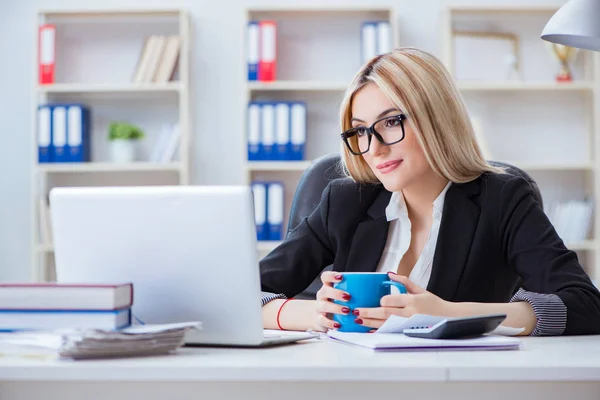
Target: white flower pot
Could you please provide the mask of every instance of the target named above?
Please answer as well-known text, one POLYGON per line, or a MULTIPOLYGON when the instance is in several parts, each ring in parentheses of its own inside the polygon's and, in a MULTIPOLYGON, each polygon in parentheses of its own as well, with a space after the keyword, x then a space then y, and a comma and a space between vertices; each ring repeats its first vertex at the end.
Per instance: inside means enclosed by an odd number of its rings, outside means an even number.
POLYGON ((136 161, 137 153, 137 141, 131 140, 116 139, 110 142, 110 152, 112 161, 118 163, 125 163, 132 162, 136 161))

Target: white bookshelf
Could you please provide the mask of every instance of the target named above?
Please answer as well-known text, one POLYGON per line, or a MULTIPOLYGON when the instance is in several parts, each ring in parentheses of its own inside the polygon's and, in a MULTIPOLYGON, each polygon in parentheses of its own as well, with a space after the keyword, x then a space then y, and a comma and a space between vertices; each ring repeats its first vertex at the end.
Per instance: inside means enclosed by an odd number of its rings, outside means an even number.
POLYGON ((566 243, 567 247, 577 252, 581 263, 594 280, 600 278, 600 251, 598 245, 600 235, 599 204, 599 180, 597 172, 598 136, 598 89, 598 55, 581 50, 572 64, 573 82, 556 82, 554 77, 558 69, 558 62, 550 53, 546 43, 539 38, 539 32, 558 6, 528 6, 522 5, 506 6, 488 5, 484 6, 450 6, 445 14, 442 38, 442 59, 455 79, 470 112, 480 126, 480 132, 493 160, 508 162, 523 169, 535 179, 541 190, 546 211, 557 201, 593 199, 594 209, 591 232, 586 240, 566 243), (499 58, 491 46, 487 53, 465 51, 465 41, 458 45, 453 39, 453 30, 466 31, 508 32, 517 36, 520 56, 520 79, 467 79, 469 66, 480 71, 493 70, 497 66, 486 64, 499 58))
POLYGON ((192 124, 190 112, 190 19, 186 10, 173 8, 165 9, 110 9, 96 10, 86 9, 38 10, 34 32, 36 39, 32 57, 34 61, 32 123, 32 243, 31 280, 36 281, 48 281, 54 279, 54 250, 51 239, 42 234, 43 225, 40 201, 45 200, 52 187, 72 186, 186 185, 191 181, 191 165, 192 124), (38 163, 37 136, 37 105, 55 102, 81 103, 89 107, 91 115, 90 131, 91 161, 82 163, 38 163), (163 35, 176 34, 182 38, 175 75, 167 83, 134 83, 133 78, 146 38, 153 34, 163 35), (140 143, 139 161, 128 163, 115 163, 110 160, 107 137, 109 123, 113 121, 126 121, 138 126, 144 131, 145 137, 140 143), (37 67, 38 26, 44 23, 56 24, 56 49, 55 84, 38 85, 37 67), (157 142, 161 127, 164 123, 180 125, 179 145, 174 160, 162 163, 146 161, 157 142))
POLYGON ((141 93, 146 94, 149 92, 170 92, 177 93, 183 91, 185 88, 181 82, 169 82, 167 83, 148 83, 144 84, 128 83, 115 84, 105 83, 91 83, 87 84, 71 83, 59 83, 51 85, 37 85, 39 94, 69 93, 70 94, 107 93, 141 93))
MULTIPOLYGON (((289 5, 274 5, 247 8, 244 32, 248 21, 266 19, 277 20, 277 79, 272 82, 248 81, 243 87, 244 102, 241 115, 245 122, 247 117, 247 104, 252 101, 304 101, 307 107, 307 132, 304 161, 248 161, 244 163, 245 183, 249 184, 255 180, 280 180, 285 186, 284 233, 287 229, 287 220, 295 190, 301 175, 313 160, 325 154, 340 152, 339 104, 353 76, 360 69, 361 23, 370 20, 384 20, 390 22, 391 43, 393 48, 398 45, 398 28, 396 11, 393 7, 365 6, 289 5)), ((276 241, 258 242, 259 256, 266 254, 281 242, 276 241)), ((247 77, 246 53, 245 53, 242 74, 247 77)), ((244 140, 248 137, 245 131, 244 140)))

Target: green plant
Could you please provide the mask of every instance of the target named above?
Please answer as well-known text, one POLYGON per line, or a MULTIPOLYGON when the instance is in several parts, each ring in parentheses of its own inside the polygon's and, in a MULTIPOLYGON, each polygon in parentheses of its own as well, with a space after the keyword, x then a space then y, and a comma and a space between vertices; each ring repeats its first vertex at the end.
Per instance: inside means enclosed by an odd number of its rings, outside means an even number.
POLYGON ((124 122, 112 122, 109 127, 109 140, 136 140, 144 138, 144 132, 138 127, 134 125, 124 122))

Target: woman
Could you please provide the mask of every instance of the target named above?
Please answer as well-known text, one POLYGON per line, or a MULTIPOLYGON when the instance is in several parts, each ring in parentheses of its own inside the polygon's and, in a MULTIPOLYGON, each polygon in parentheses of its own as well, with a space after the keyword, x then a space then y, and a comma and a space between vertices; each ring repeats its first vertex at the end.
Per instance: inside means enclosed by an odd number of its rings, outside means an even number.
POLYGON ((341 106, 342 156, 349 178, 332 181, 325 190, 318 208, 296 228, 282 244, 260 262, 263 297, 263 319, 265 328, 296 330, 341 328, 331 319, 332 314, 355 314, 357 323, 376 329, 392 314, 408 317, 416 313, 453 317, 498 313, 507 314, 504 325, 517 328, 526 327, 521 335, 548 335, 600 333, 600 294, 580 265, 575 253, 567 249, 537 202, 527 181, 486 163, 477 144, 469 118, 458 91, 442 64, 430 54, 413 48, 401 48, 375 58, 363 67, 355 77, 341 106), (380 307, 352 310, 331 300, 348 300, 350 295, 332 287, 349 271, 388 272, 391 278, 405 285, 409 293, 384 296, 380 307), (289 299, 303 290, 331 263, 334 271, 321 274, 323 285, 314 301, 289 299))

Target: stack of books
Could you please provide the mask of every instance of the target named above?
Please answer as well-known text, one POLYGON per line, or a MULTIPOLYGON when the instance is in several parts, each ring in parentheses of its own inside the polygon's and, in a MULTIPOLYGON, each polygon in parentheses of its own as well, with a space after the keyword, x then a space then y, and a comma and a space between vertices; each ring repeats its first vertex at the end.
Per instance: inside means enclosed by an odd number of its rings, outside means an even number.
POLYGON ((6 283, 0 285, 0 331, 6 332, 40 330, 73 329, 99 329, 116 330, 130 326, 132 317, 131 310, 133 303, 133 284, 129 283, 106 285, 62 284, 54 283, 16 284, 6 283))

